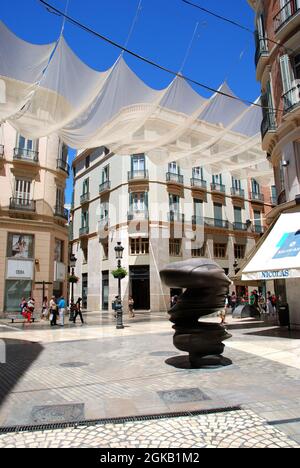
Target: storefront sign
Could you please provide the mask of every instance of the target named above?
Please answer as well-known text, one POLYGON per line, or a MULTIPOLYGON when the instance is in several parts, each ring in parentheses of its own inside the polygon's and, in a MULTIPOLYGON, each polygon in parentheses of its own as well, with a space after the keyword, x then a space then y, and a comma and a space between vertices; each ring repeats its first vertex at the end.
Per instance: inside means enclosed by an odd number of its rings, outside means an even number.
POLYGON ((55 276, 54 281, 61 282, 65 281, 66 277, 66 267, 64 263, 59 262, 55 262, 55 269, 54 267, 55 276))
POLYGON ((6 278, 9 279, 33 279, 33 261, 29 261, 13 259, 8 259, 7 262, 7 274, 6 278))

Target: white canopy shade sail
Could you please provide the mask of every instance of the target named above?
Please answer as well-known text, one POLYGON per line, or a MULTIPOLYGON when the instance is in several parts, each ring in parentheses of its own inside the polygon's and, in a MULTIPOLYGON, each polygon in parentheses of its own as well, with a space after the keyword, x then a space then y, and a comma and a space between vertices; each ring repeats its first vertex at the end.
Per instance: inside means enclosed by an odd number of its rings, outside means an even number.
POLYGON ((260 129, 262 118, 262 109, 254 105, 249 106, 236 98, 226 83, 221 86, 218 93, 207 99, 200 96, 185 79, 179 76, 174 79, 166 89, 155 90, 146 85, 128 66, 121 55, 109 70, 101 72, 92 69, 82 62, 70 48, 62 35, 56 44, 42 45, 33 45, 19 39, 0 21, 0 122, 8 121, 20 134, 29 139, 36 139, 55 133, 70 147, 81 150, 103 146, 120 155, 146 152, 156 164, 164 164, 169 161, 179 161, 182 167, 204 166, 210 171, 234 171, 236 176, 242 176, 247 168, 253 168, 259 179, 261 163, 264 180, 272 174, 271 166, 265 162, 266 157, 260 145, 260 129))
POLYGON ((295 278, 300 278, 300 212, 296 213, 282 214, 262 245, 258 250, 253 258, 243 270, 242 281, 261 280, 271 280, 295 278))

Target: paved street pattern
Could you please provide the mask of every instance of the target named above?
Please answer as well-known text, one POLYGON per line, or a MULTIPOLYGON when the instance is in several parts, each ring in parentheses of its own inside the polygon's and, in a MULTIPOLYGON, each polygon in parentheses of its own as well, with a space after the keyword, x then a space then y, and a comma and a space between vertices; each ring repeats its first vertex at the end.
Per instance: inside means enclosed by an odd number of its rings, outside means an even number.
POLYGON ((147 421, 129 422, 122 424, 111 424, 88 427, 82 427, 40 432, 0 435, 0 448, 19 448, 23 447, 54 448, 80 447, 85 448, 227 448, 297 448, 298 444, 290 439, 280 431, 266 424, 264 420, 250 410, 243 411, 187 417, 172 418, 147 421))

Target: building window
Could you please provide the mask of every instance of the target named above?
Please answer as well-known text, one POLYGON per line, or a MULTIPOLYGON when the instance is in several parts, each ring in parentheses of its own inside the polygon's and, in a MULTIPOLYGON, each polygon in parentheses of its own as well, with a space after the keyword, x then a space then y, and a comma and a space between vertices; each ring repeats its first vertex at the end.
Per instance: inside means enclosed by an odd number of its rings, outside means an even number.
POLYGON ((104 185, 104 183, 109 181, 110 171, 110 169, 109 165, 108 165, 104 167, 102 171, 102 182, 104 185))
POLYGON ((252 193, 255 194, 260 194, 260 184, 254 179, 252 179, 252 193))
POLYGON ((242 225, 242 208, 234 206, 234 220, 235 224, 240 225, 242 225))
POLYGON ((148 193, 146 192, 138 192, 136 193, 130 193, 130 201, 129 199, 130 207, 130 212, 147 211, 148 209, 148 193))
POLYGON ((204 180, 203 173, 203 168, 201 167, 194 167, 193 170, 193 178, 201 180, 204 180))
POLYGON ((141 238, 131 238, 130 241, 130 254, 133 255, 145 255, 149 254, 149 239, 141 238))
POLYGON ((83 183, 83 188, 82 195, 85 195, 89 193, 89 180, 88 178, 84 180, 83 183))
POLYGON ((235 259, 244 259, 245 257, 246 250, 246 246, 244 245, 239 244, 235 244, 234 247, 234 255, 235 259))
POLYGON ((16 233, 8 233, 7 252, 7 258, 14 258, 33 259, 34 255, 34 235, 24 235, 16 233))
POLYGON ((179 213, 180 211, 180 197, 177 195, 169 194, 169 203, 170 211, 175 213, 179 213))
POLYGON ((145 171, 145 156, 146 155, 142 154, 131 155, 131 171, 134 172, 141 172, 145 171))
POLYGON ((198 199, 194 199, 193 201, 194 209, 194 215, 197 221, 203 219, 203 201, 198 199))
POLYGON ((105 220, 109 218, 109 202, 102 202, 100 205, 100 220, 105 220))
POLYGON ((90 155, 88 155, 85 160, 85 169, 88 169, 90 166, 90 155))
POLYGON ((37 151, 38 149, 38 140, 30 140, 25 138, 21 135, 18 135, 17 138, 17 148, 21 150, 24 150, 24 153, 32 151, 37 151))
POLYGON ((168 164, 168 172, 170 173, 179 175, 180 173, 180 169, 176 162, 172 162, 168 164))
POLYGON ((203 246, 200 248, 193 248, 192 246, 191 252, 191 256, 194 258, 204 257, 206 256, 207 246, 206 242, 204 242, 203 246))
POLYGON ((65 201, 64 197, 65 197, 64 193, 64 189, 57 187, 56 192, 56 207, 59 208, 64 208, 64 203, 65 201))
POLYGON ((61 262, 63 263, 64 244, 64 243, 62 240, 56 239, 55 240, 55 245, 54 260, 57 262, 61 262))
POLYGON ((223 208, 222 204, 220 204, 214 203, 214 219, 218 221, 221 221, 223 218, 223 208))
POLYGON ((261 212, 255 210, 254 213, 254 222, 255 232, 260 233, 262 232, 262 221, 261 212))
POLYGON ((81 220, 81 227, 84 228, 85 228, 89 226, 89 214, 87 210, 86 211, 82 211, 81 220))
POLYGON ((82 248, 82 262, 84 265, 88 263, 88 248, 86 247, 84 248, 82 248))
POLYGON ((180 257, 182 254, 182 239, 170 239, 169 242, 169 255, 175 257, 180 257))
POLYGON ((212 176, 212 180, 213 184, 220 185, 222 185, 223 179, 222 174, 217 174, 219 175, 214 175, 212 176))
POLYGON ((223 259, 226 258, 227 252, 227 244, 214 243, 214 257, 219 259, 223 259))
POLYGON ((16 198, 16 202, 20 204, 20 205, 24 204, 25 205, 29 203, 31 198, 31 181, 22 179, 16 179, 15 184, 15 192, 14 197, 16 198))
POLYGON ((109 246, 108 242, 105 242, 103 243, 102 244, 103 260, 108 260, 109 256, 109 246))

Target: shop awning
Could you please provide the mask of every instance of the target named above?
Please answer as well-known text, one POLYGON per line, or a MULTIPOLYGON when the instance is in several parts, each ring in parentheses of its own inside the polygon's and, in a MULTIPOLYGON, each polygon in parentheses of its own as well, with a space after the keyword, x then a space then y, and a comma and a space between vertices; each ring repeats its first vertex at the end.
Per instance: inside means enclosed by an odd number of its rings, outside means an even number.
POLYGON ((296 278, 300 278, 300 212, 296 213, 282 214, 264 242, 254 256, 243 270, 242 281, 263 280, 270 280, 296 278))

